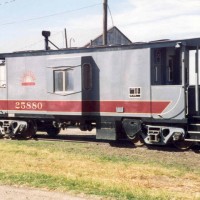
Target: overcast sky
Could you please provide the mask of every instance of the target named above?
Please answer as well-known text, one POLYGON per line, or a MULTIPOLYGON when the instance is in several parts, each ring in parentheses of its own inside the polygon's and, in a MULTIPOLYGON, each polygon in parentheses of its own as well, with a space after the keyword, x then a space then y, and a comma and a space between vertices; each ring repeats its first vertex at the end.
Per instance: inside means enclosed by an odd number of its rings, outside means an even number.
MULTIPOLYGON (((28 0, 0 0, 0 52, 7 52, 25 50, 40 49, 44 48, 43 39, 41 35, 41 30, 50 30, 52 34, 50 38, 58 47, 63 48, 64 46, 64 28, 67 28, 68 38, 74 38, 75 42, 72 42, 72 46, 82 46, 97 36, 102 33, 102 6, 103 0, 28 0)), ((180 39, 185 38, 200 37, 200 0, 125 0, 108 0, 110 10, 112 14, 113 22, 112 22, 110 14, 108 15, 109 19, 109 28, 113 25, 117 26, 128 38, 134 42, 155 40, 164 39, 180 39)))

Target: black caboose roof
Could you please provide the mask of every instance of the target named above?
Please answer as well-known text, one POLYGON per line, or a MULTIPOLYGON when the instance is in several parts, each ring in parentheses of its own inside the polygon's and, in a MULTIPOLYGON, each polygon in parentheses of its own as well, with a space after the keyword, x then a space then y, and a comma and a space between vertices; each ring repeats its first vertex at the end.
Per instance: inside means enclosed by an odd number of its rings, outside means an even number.
POLYGON ((8 53, 1 53, 0 56, 1 61, 7 57, 15 57, 32 56, 51 55, 67 54, 80 53, 94 52, 109 51, 123 50, 136 49, 149 48, 153 48, 174 47, 178 44, 181 45, 187 46, 190 50, 194 50, 200 47, 200 38, 194 38, 190 39, 170 40, 160 40, 148 42, 139 42, 133 43, 126 45, 112 45, 108 46, 88 47, 72 48, 68 48, 56 50, 38 50, 30 51, 32 50, 27 51, 23 51, 8 53))

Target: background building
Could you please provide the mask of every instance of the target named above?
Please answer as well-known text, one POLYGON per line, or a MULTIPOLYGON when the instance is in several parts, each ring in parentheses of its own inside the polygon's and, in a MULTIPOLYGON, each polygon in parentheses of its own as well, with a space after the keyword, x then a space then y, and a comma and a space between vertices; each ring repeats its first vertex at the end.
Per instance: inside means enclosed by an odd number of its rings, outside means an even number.
MULTIPOLYGON (((107 38, 107 45, 120 45, 118 44, 125 45, 133 43, 130 41, 132 40, 130 40, 115 26, 111 27, 113 28, 108 29, 107 38)), ((98 46, 102 46, 103 44, 103 35, 101 35, 96 38, 90 41, 90 43, 88 43, 83 47, 98 46)))

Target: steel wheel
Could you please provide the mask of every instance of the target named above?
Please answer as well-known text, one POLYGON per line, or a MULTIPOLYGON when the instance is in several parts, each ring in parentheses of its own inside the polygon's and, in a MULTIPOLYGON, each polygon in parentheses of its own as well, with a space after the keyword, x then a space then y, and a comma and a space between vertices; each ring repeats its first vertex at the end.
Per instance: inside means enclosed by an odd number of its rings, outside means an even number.
POLYGON ((174 146, 180 150, 184 150, 182 151, 187 150, 190 148, 194 145, 194 142, 189 141, 185 141, 184 140, 180 141, 175 141, 173 142, 174 146))
POLYGON ((31 120, 27 121, 27 129, 20 134, 19 136, 24 139, 29 139, 35 136, 37 131, 37 125, 35 121, 31 120))
POLYGON ((60 128, 55 127, 51 125, 47 128, 47 134, 52 137, 54 137, 58 135, 60 131, 60 128))
POLYGON ((143 140, 139 134, 137 134, 133 137, 131 137, 127 135, 128 138, 134 145, 139 146, 143 146, 144 145, 144 141, 143 140))

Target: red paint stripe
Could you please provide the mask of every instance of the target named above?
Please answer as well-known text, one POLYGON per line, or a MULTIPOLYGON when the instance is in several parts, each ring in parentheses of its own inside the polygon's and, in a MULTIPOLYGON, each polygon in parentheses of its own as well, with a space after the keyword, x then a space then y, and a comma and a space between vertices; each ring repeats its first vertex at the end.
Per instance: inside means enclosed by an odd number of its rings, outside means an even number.
POLYGON ((47 111, 52 112, 82 112, 82 102, 80 101, 52 101, 54 102, 50 101, 49 102, 45 102, 47 103, 46 108, 47 106, 47 111))
POLYGON ((7 110, 8 104, 9 103, 5 100, 0 100, 0 110, 7 110))
POLYGON ((22 86, 34 86, 35 84, 35 82, 24 82, 23 81, 22 86))
POLYGON ((100 101, 102 102, 96 101, 82 101, 84 102, 78 101, 21 101, 23 100, 16 101, 12 100, 8 101, 2 100, 0 102, 0 110, 14 110, 35 111, 60 112, 97 112, 112 113, 116 113, 116 108, 119 107, 123 107, 124 111, 124 113, 134 113, 138 114, 143 113, 152 113, 159 114, 163 112, 165 108, 169 105, 170 101, 159 101, 155 102, 145 101, 100 101))
POLYGON ((133 101, 103 101, 101 102, 83 102, 83 111, 86 112, 111 112, 116 113, 116 108, 119 107, 123 107, 124 111, 124 113, 154 113, 159 114, 163 112, 165 108, 169 105, 170 102, 169 101, 163 102, 151 102, 133 101))

